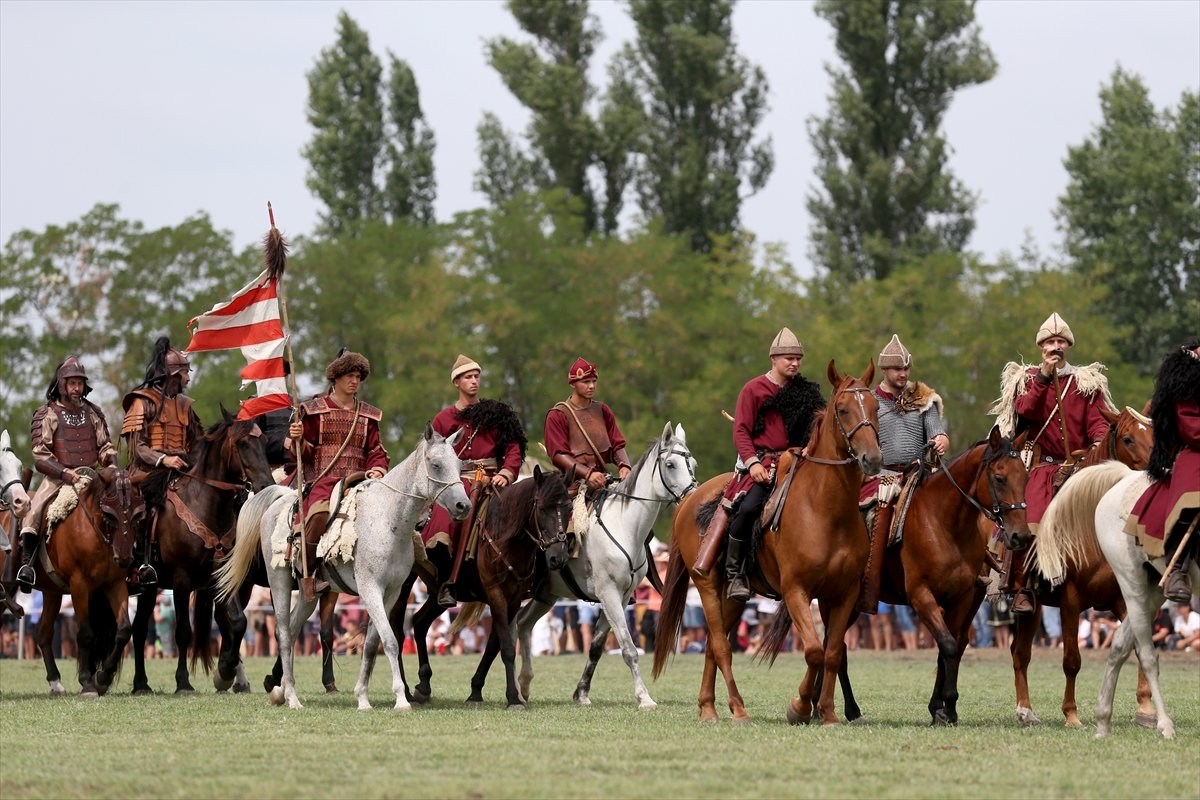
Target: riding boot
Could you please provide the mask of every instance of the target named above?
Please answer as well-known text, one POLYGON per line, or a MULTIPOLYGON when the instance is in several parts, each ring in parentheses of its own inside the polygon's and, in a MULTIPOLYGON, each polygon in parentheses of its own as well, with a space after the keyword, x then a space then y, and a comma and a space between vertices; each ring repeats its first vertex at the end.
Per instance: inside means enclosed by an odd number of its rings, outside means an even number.
POLYGON ((1003 591, 1012 593, 1013 599, 1011 606, 1011 610, 1014 615, 1021 616, 1032 615, 1036 609, 1036 599, 1033 592, 1025 586, 1027 576, 1024 567, 1025 551, 1009 551, 1008 568, 1006 579, 1003 591))
POLYGON ((693 564, 693 571, 702 576, 707 576, 720 550, 720 546, 724 539, 731 517, 730 513, 723 500, 717 504, 708 526, 702 537, 696 558, 693 564))
POLYGON ((746 602, 750 597, 751 593, 746 576, 745 562, 749 548, 749 540, 736 538, 731 531, 728 540, 728 549, 726 555, 726 599, 737 602, 746 602))
POLYGON ((34 584, 36 580, 36 574, 32 564, 39 542, 39 537, 36 531, 21 531, 21 546, 23 563, 16 573, 15 580, 18 590, 28 593, 32 593, 34 584))
POLYGON ((1179 560, 1169 572, 1163 589, 1166 599, 1178 603, 1190 603, 1193 595, 1193 590, 1188 577, 1188 568, 1189 558, 1185 557, 1179 560))
POLYGON ((329 587, 327 581, 316 581, 315 576, 321 564, 317 556, 318 544, 327 527, 329 516, 329 512, 317 512, 310 515, 306 522, 304 532, 304 545, 308 572, 301 577, 301 589, 305 602, 314 602, 318 593, 329 587))

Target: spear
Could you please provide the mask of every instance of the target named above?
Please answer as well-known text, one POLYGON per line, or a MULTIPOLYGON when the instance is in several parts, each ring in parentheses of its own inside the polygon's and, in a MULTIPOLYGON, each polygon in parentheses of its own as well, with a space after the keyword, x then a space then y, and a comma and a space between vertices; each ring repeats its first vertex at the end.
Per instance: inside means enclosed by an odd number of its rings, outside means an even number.
MULTIPOLYGON (((285 272, 288 246, 281 233, 276 226, 272 204, 268 200, 267 207, 271 227, 264 240, 264 258, 270 277, 275 280, 285 341, 287 362, 290 366, 292 413, 291 422, 297 422, 300 418, 299 398, 296 363, 294 358, 283 277, 285 272)), ((303 458, 303 436, 299 441, 293 441, 293 450, 296 460, 296 483, 301 509, 304 489, 303 458)), ((294 524, 294 531, 300 539, 301 567, 304 575, 308 575, 307 554, 303 539, 303 514, 299 513, 294 524)))

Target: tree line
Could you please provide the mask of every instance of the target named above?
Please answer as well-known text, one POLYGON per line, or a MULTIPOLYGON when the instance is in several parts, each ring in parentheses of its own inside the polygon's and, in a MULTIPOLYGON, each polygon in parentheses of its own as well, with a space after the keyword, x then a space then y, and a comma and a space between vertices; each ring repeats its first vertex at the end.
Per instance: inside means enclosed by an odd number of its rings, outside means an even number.
MULTIPOLYGON (((509 0, 523 38, 486 41, 487 60, 531 115, 525 132, 509 132, 492 113, 480 119, 477 185, 488 204, 445 221, 434 219, 436 136, 423 117, 416 74, 396 54, 374 55, 367 32, 342 11, 334 43, 319 54, 308 74, 308 186, 324 207, 317 231, 294 242, 287 285, 298 372, 308 389, 319 389, 324 366, 343 344, 366 354, 375 369, 364 396, 385 410, 384 439, 394 456, 408 451, 426 420, 453 398, 448 367, 460 350, 484 365, 484 394, 511 402, 537 442, 547 408, 567 395, 566 368, 580 354, 600 365, 600 396, 615 408, 635 455, 669 420, 684 423, 704 476, 730 468, 730 426, 720 415, 746 380, 767 368, 767 344, 780 325, 792 326, 807 348, 803 373, 820 381, 828 359, 857 374, 895 331, 915 355, 914 375, 940 391, 957 448, 985 435, 1004 362, 1037 359, 1032 335, 1051 309, 1068 318, 1078 338, 1075 361, 1107 363, 1117 402, 1142 407, 1161 354, 1197 329, 1197 244, 1200 240, 1200 104, 1193 90, 1175 108, 1155 109, 1140 78, 1118 67, 1100 91, 1102 123, 1063 155, 1070 181, 1056 209, 1066 256, 1055 261, 1018 242, 1015 256, 986 261, 967 250, 978 196, 950 173, 941 122, 957 90, 987 81, 998 69, 968 2, 941 0, 820 0, 813 9, 833 27, 838 61, 831 65, 828 111, 808 124, 818 163, 806 204, 813 221, 809 254, 817 274, 803 280, 775 245, 759 242, 740 220, 740 204, 771 178, 774 144, 757 133, 770 97, 766 74, 736 48, 732 1, 633 0, 627 4, 637 35, 608 64, 606 87, 591 85, 588 69, 602 33, 585 0, 509 0)), ((155 336, 167 333, 182 347, 187 320, 240 287, 258 269, 256 248, 241 250, 202 213, 155 231, 101 203, 78 220, 13 235, 3 248, 0 293, 0 416, 22 449, 28 446, 27 422, 57 364, 68 351, 82 355, 101 401, 115 420, 120 394, 139 380, 155 336)), ((192 392, 204 421, 235 405, 239 352, 199 354, 192 392)))

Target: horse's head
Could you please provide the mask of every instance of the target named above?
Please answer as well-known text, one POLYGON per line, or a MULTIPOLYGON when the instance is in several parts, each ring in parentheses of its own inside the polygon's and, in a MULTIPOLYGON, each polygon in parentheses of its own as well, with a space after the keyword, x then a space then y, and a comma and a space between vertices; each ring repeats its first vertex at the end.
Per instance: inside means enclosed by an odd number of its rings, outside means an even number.
POLYGON ((835 390, 826 411, 826 418, 832 416, 844 440, 845 449, 851 457, 857 461, 864 475, 871 476, 879 474, 882 464, 882 455, 878 439, 878 402, 871 388, 875 370, 874 359, 860 378, 838 372, 834 359, 829 362, 826 375, 835 390))
POLYGON ((98 473, 100 487, 95 480, 91 485, 96 492, 104 491, 97 497, 104 529, 110 536, 114 559, 120 568, 128 568, 132 563, 135 538, 146 516, 146 507, 141 495, 132 485, 127 471, 110 466, 98 473))
POLYGON ((1119 413, 1110 411, 1101 404, 1101 413, 1110 425, 1110 433, 1108 438, 1109 458, 1117 460, 1134 470, 1144 470, 1148 464, 1154 441, 1153 426, 1150 419, 1129 406, 1125 406, 1119 413))
POLYGON ((687 446, 685 433, 682 425, 677 425, 673 431, 669 421, 665 426, 661 436, 653 446, 656 450, 654 469, 662 486, 673 502, 678 502, 698 486, 695 474, 697 463, 687 446))
POLYGON ((571 503, 568 493, 568 488, 561 473, 544 473, 540 467, 535 465, 532 479, 535 487, 533 501, 526 530, 530 533, 539 548, 545 552, 550 570, 557 570, 565 566, 569 556, 566 528, 571 515, 571 503))
POLYGON ((22 475, 23 471, 21 462, 12 449, 10 437, 8 431, 4 430, 0 435, 0 505, 8 506, 17 518, 23 518, 30 508, 30 499, 23 484, 22 475))
POLYGON ((427 423, 422 444, 424 448, 423 462, 428 482, 426 489, 416 488, 416 492, 440 504, 456 522, 465 519, 471 507, 470 499, 462 485, 460 474, 460 460, 454 448, 458 443, 465 429, 458 430, 448 438, 444 438, 427 423))
POLYGON ((275 483, 266 455, 265 439, 261 428, 252 420, 239 420, 228 413, 222 405, 222 421, 213 426, 205 436, 208 441, 219 448, 227 481, 240 483, 250 490, 258 492, 275 483))
POLYGON ((986 512, 990 520, 998 526, 1006 549, 1014 551, 1024 549, 1032 538, 1026 517, 1025 491, 1028 475, 1021 453, 1027 433, 1023 433, 1014 440, 1010 440, 1001 434, 998 424, 991 430, 982 458, 980 473, 975 489, 976 496, 987 503, 986 512))

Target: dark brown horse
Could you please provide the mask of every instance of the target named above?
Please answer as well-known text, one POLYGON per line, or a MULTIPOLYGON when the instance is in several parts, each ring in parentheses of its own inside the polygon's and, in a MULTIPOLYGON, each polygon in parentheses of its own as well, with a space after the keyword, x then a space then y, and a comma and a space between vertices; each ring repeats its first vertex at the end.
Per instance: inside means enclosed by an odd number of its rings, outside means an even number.
MULTIPOLYGON (((816 675, 822 668, 836 674, 844 656, 841 643, 856 601, 867 554, 867 538, 858 510, 858 496, 863 476, 879 473, 881 456, 877 435, 878 404, 870 390, 875 369, 873 361, 860 378, 840 374, 831 360, 826 373, 835 392, 822 415, 814 422, 809 444, 803 453, 790 451, 781 458, 776 474, 785 476, 793 462, 797 462, 793 482, 782 509, 779 531, 764 533, 756 552, 757 572, 753 582, 761 593, 779 596, 798 622, 808 667, 797 697, 788 704, 788 720, 808 719, 812 708, 816 675), (818 599, 827 610, 828 645, 818 637, 809 610, 812 599, 818 599)), ((750 719, 732 673, 731 650, 727 633, 745 605, 724 599, 724 571, 712 570, 704 577, 685 566, 694 563, 700 543, 697 510, 719 498, 731 474, 712 478, 680 503, 673 522, 671 551, 655 651, 654 677, 661 675, 678 639, 689 574, 700 592, 709 632, 699 701, 700 721, 715 720, 715 673, 719 668, 726 682, 734 723, 750 719)), ((824 724, 836 724, 832 680, 823 689, 817 704, 824 724)))
MULTIPOLYGON (((156 531, 157 555, 154 562, 162 588, 171 588, 177 613, 175 637, 177 648, 176 693, 192 693, 187 661, 190 649, 193 670, 198 662, 209 673, 212 663, 210 628, 214 610, 212 579, 215 566, 233 546, 237 513, 248 490, 259 491, 274 483, 266 458, 261 429, 251 420, 236 420, 223 410, 223 419, 211 427, 193 446, 186 461, 192 467, 185 473, 170 473, 166 480, 164 501, 159 512, 156 531), (197 595, 191 619, 187 613, 193 591, 197 595)), ((214 685, 221 692, 234 685, 240 661, 239 650, 246 626, 245 614, 235 599, 215 605, 216 619, 222 637, 214 685)), ((144 667, 144 643, 153 600, 139 602, 134 626, 135 694, 151 693, 144 667)), ((248 692, 248 682, 241 681, 235 689, 248 692)))
MULTIPOLYGON (((1033 711, 1028 688, 1027 668, 1031 658, 1032 643, 1039 626, 1041 605, 1061 608, 1063 647, 1063 670, 1066 680, 1061 708, 1068 727, 1081 727, 1075 695, 1076 679, 1081 667, 1081 657, 1077 637, 1080 612, 1088 608, 1112 611, 1124 621, 1126 609, 1115 575, 1091 535, 1080 558, 1066 559, 1062 584, 1053 588, 1031 579, 1029 585, 1037 587, 1034 614, 1018 616, 1011 644, 1017 702, 1017 718, 1022 725, 1040 724, 1040 720, 1033 711)), ((1153 443, 1153 430, 1150 420, 1127 406, 1119 414, 1102 407, 1101 412, 1110 424, 1109 432, 1096 446, 1086 451, 1075 471, 1111 460, 1117 460, 1136 470, 1145 469, 1153 443)), ((1149 685, 1139 666, 1136 721, 1143 726, 1155 728, 1156 718, 1149 685)), ((1038 570, 1039 552, 1036 541, 1027 562, 1031 569, 1038 570)))
MULTIPOLYGON (((39 549, 36 589, 43 591, 43 611, 34 636, 42 654, 52 695, 65 694, 52 646, 54 627, 64 594, 71 593, 77 627, 78 676, 83 697, 95 697, 106 693, 118 671, 123 652, 131 637, 126 580, 132 560, 135 532, 146 510, 126 471, 110 468, 98 473, 83 467, 75 471, 87 477, 86 482, 78 482, 70 489, 77 494, 78 503, 52 530, 48 540, 39 549)), ((56 501, 62 499, 65 486, 56 501)))
MULTIPOLYGON (((481 705, 484 682, 497 653, 501 655, 506 671, 506 697, 509 708, 525 708, 516 682, 515 637, 511 624, 521 605, 542 578, 547 567, 553 571, 564 566, 568 557, 566 527, 572 513, 568 489, 560 472, 544 473, 536 465, 532 478, 519 481, 493 494, 484 510, 475 560, 464 562, 454 592, 471 603, 460 610, 458 625, 478 617, 485 602, 492 614, 492 631, 473 679, 468 703, 481 705)), ((413 633, 418 653, 420 682, 410 694, 413 702, 427 702, 431 696, 431 673, 425 637, 431 624, 443 611, 435 601, 440 585, 435 582, 429 585, 429 598, 413 617, 413 633)), ((406 583, 391 613, 390 622, 398 637, 403 637, 405 609, 415 574, 406 583)))

